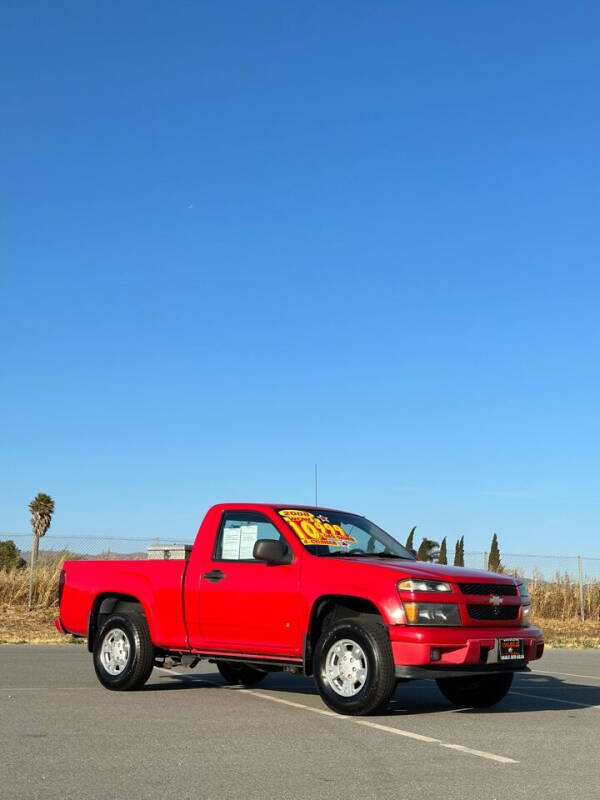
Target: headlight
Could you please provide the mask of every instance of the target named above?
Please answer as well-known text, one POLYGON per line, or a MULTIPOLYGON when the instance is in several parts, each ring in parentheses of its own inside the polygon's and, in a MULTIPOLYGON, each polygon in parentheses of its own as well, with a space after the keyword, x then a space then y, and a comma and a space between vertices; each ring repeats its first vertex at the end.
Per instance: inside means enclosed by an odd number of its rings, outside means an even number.
POLYGON ((399 590, 404 590, 418 592, 451 592, 452 588, 448 583, 436 581, 432 581, 413 579, 407 579, 399 582, 397 586, 399 590))
POLYGON ((457 604, 403 602, 407 623, 411 625, 460 626, 461 622, 457 604))
POLYGON ((523 626, 530 624, 530 619, 531 605, 522 605, 522 614, 521 621, 523 626))

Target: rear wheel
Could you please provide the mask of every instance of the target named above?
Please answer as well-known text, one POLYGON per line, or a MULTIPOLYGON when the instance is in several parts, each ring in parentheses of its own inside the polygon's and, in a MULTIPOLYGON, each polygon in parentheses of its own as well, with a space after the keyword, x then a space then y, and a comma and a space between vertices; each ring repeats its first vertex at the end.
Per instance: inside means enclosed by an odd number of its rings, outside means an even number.
POLYGON ((396 685, 395 670, 388 633, 384 626, 376 621, 347 618, 338 621, 323 633, 316 645, 314 656, 314 678, 321 698, 331 708, 339 713, 350 715, 362 715, 373 714, 386 708, 393 694, 396 685))
POLYGON ((229 685, 240 685, 248 687, 255 686, 265 678, 267 673, 252 666, 247 664, 232 662, 220 661, 216 661, 216 665, 221 675, 229 685))
POLYGON ((490 707, 501 701, 509 691, 513 680, 513 672, 482 675, 437 679, 438 688, 447 699, 456 706, 468 706, 478 708, 490 707))
POLYGON ((145 617, 136 613, 117 613, 108 617, 95 639, 93 655, 94 667, 99 681, 108 689, 121 691, 134 690, 146 683, 153 669, 154 651, 145 617))

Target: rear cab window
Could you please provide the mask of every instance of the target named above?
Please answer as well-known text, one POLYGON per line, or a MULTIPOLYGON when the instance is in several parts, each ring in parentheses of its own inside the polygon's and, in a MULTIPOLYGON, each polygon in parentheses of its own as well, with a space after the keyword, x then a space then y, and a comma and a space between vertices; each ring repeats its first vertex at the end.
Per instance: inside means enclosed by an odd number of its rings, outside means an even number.
POLYGON ((285 538, 270 520, 264 515, 258 512, 240 510, 224 512, 216 540, 213 561, 234 561, 250 563, 262 563, 253 558, 253 551, 255 543, 260 539, 281 541, 291 553, 291 551, 285 538))

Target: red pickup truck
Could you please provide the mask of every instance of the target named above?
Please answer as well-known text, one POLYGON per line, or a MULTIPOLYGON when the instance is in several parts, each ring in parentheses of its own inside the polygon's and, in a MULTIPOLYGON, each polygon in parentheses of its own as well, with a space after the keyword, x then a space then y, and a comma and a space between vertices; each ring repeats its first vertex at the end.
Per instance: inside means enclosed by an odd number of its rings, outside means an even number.
POLYGON ((510 689, 513 674, 544 653, 542 632, 529 624, 530 601, 524 584, 508 576, 417 561, 414 555, 378 526, 361 516, 337 510, 286 505, 237 503, 212 506, 202 523, 189 557, 175 560, 65 562, 60 581, 60 615, 55 624, 61 632, 87 637, 98 679, 109 690, 136 690, 146 682, 154 666, 195 665, 199 659, 213 660, 226 682, 249 686, 257 684, 269 671, 285 671, 312 676, 325 704, 342 714, 370 714, 386 708, 398 680, 434 678, 442 692, 453 704, 486 707, 500 701, 510 689))

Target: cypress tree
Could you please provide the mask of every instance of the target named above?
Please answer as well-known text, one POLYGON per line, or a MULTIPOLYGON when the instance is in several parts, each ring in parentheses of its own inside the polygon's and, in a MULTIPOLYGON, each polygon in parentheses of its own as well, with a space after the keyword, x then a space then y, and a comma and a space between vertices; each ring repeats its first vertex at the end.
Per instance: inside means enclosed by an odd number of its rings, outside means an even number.
POLYGON ((500 573, 503 571, 503 567, 501 563, 501 559, 499 547, 497 534, 494 532, 492 539, 488 561, 488 570, 493 572, 500 573))
POLYGON ((454 558, 453 565, 455 566, 459 566, 460 556, 460 539, 456 540, 454 558))
POLYGON ((411 530, 407 539, 405 546, 408 550, 413 550, 414 548, 414 538, 416 527, 415 525, 411 530))
POLYGON ((441 544, 438 560, 438 564, 448 565, 447 552, 447 546, 446 537, 444 537, 441 544))
POLYGON ((457 540, 455 548, 454 566, 464 567, 464 535, 457 540))

